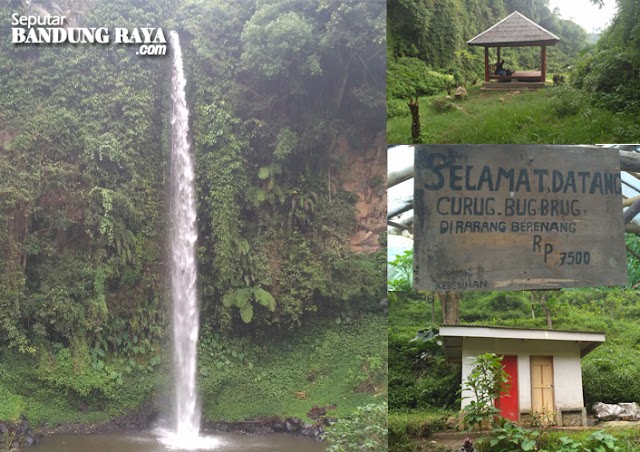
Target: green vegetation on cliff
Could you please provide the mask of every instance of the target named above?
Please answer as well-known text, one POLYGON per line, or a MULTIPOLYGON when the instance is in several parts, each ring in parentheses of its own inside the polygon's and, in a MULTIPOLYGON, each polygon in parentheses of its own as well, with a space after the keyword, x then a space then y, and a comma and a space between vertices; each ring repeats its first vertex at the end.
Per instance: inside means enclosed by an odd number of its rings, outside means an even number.
MULTIPOLYGON (((386 369, 382 335, 372 332, 382 327, 384 255, 356 251, 375 248, 383 220, 368 219, 374 244, 358 248, 359 193, 344 189, 355 166, 385 153, 375 139, 384 129, 384 2, 309 2, 294 0, 231 2, 220 0, 185 1, 97 0, 77 18, 87 27, 160 27, 179 30, 185 59, 192 145, 196 159, 199 231, 198 253, 202 332, 200 382, 205 395, 205 415, 235 418, 273 414, 301 415, 306 408, 285 404, 259 414, 232 400, 213 409, 210 402, 252 384, 269 389, 272 377, 300 387, 299 383, 276 370, 292 352, 294 371, 307 372, 306 354, 265 343, 297 341, 336 351, 337 363, 365 338, 377 340, 370 357, 380 369, 386 369), (230 352, 235 370, 223 378, 226 361, 216 361, 215 342, 230 352), (368 326, 363 333, 332 327, 345 319, 368 326), (260 352, 268 356, 234 362, 241 355, 260 352), (302 338, 310 328, 319 342, 302 338), (344 338, 350 348, 336 345, 344 338)), ((0 347, 0 418, 14 418, 20 411, 44 423, 106 420, 138 406, 154 394, 169 391, 168 370, 169 328, 166 256, 166 188, 169 171, 169 57, 140 57, 132 45, 13 45, 5 39, 0 44, 0 347), (86 414, 78 411, 79 405, 90 407, 86 414)), ((311 393, 306 404, 323 403, 341 391, 347 402, 334 401, 344 413, 374 396, 333 380, 347 375, 330 369, 335 391, 311 393)), ((0 8, 0 35, 9 36, 12 12, 26 13, 26 6, 0 8)), ((368 174, 357 190, 383 195, 382 174, 368 174)), ((356 354, 352 356, 354 373, 362 366, 356 354)))
POLYGON ((572 84, 591 97, 594 103, 605 107, 617 112, 625 111, 637 115, 640 110, 640 38, 637 32, 637 25, 640 18, 640 6, 636 0, 617 0, 618 11, 611 24, 604 32, 596 44, 581 55, 571 75, 572 84))
MULTIPOLYGON (((209 330, 204 330, 199 346, 199 385, 203 400, 204 419, 229 421, 271 416, 296 417, 312 422, 306 415, 314 405, 323 406, 336 405, 336 409, 328 411, 328 416, 343 417, 359 406, 383 400, 386 396, 386 364, 387 358, 386 335, 386 316, 367 316, 360 319, 348 319, 344 322, 321 321, 307 329, 259 345, 245 339, 227 339, 209 330)), ((54 359, 45 364, 37 362, 33 357, 15 352, 0 352, 0 392, 3 402, 0 406, 0 420, 14 420, 24 413, 34 426, 43 423, 52 426, 62 423, 96 423, 119 417, 139 407, 153 392, 155 405, 162 409, 170 403, 171 372, 166 363, 149 372, 137 367, 128 372, 122 367, 122 382, 112 380, 95 368, 85 354, 62 348, 54 359)))

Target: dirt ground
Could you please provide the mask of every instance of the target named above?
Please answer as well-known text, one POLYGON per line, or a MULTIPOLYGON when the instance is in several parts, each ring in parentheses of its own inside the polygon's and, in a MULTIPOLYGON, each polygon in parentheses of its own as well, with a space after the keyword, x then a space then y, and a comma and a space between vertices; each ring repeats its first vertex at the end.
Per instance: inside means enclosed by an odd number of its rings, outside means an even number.
POLYGON ((461 447, 467 437, 474 439, 483 436, 479 433, 459 432, 441 432, 439 433, 435 433, 431 436, 423 441, 421 445, 421 451, 437 452, 452 451, 458 451, 461 447))

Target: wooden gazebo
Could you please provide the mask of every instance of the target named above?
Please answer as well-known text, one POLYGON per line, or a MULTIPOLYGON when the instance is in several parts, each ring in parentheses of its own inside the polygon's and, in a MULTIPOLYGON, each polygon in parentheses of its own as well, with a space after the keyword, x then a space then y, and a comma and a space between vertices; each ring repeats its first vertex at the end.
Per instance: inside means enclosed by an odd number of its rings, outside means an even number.
POLYGON ((540 88, 544 87, 546 79, 546 54, 547 46, 555 45, 560 39, 555 35, 516 11, 511 14, 485 31, 468 41, 467 45, 484 47, 484 71, 485 75, 483 89, 499 89, 540 88), (516 71, 509 75, 495 73, 496 65, 489 62, 489 47, 497 47, 497 57, 496 61, 500 61, 500 52, 502 47, 525 47, 528 46, 540 46, 540 71, 516 71), (496 81, 501 83, 491 83, 496 81))

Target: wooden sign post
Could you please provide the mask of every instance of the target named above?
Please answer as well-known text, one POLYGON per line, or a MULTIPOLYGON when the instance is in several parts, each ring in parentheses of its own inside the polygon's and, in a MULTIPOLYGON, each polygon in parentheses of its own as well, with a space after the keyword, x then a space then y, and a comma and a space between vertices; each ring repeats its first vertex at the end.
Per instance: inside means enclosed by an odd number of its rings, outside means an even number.
POLYGON ((415 147, 414 236, 414 288, 421 290, 454 291, 469 290, 520 290, 627 284, 619 155, 616 149, 573 146, 515 145, 421 145, 415 147))

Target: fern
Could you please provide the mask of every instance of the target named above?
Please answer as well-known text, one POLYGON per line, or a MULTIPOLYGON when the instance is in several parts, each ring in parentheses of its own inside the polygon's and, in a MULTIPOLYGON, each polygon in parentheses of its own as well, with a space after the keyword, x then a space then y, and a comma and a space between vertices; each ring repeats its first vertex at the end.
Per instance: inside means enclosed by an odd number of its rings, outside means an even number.
POLYGON ((240 316, 244 323, 249 323, 253 320, 254 312, 253 301, 267 308, 270 312, 274 312, 276 307, 276 302, 272 295, 267 291, 261 288, 244 288, 234 290, 228 293, 222 298, 222 305, 228 308, 234 306, 239 309, 240 316))

